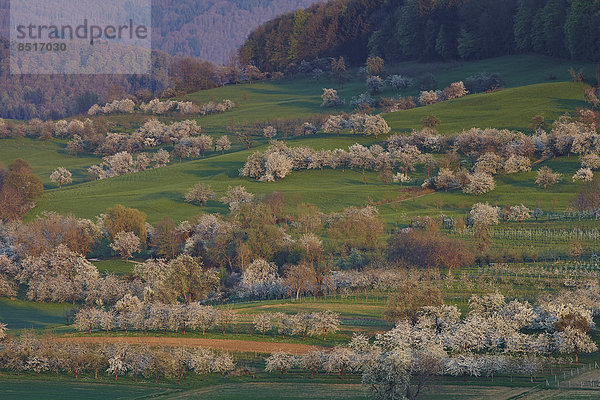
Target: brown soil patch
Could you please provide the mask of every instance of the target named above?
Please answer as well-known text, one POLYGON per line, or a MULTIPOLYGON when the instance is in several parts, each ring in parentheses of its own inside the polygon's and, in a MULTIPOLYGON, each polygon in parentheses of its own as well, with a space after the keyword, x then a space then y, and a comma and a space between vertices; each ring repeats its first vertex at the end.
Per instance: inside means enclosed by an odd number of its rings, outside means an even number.
POLYGON ((293 354, 299 355, 307 353, 312 350, 322 349, 321 347, 294 343, 277 343, 256 341, 217 339, 168 337, 137 336, 133 337, 104 336, 79 336, 75 337, 66 337, 55 339, 60 342, 79 343, 108 344, 115 344, 119 343, 128 344, 144 344, 152 346, 193 347, 201 347, 234 352, 248 352, 271 353, 281 351, 293 354))

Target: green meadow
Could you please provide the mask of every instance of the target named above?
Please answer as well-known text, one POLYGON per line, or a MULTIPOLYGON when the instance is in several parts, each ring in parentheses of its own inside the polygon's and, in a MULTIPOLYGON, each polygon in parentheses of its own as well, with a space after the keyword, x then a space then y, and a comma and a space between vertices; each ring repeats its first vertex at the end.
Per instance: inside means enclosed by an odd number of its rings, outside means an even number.
POLYGON ((11 330, 32 329, 51 329, 67 324, 67 314, 75 307, 79 307, 70 304, 58 303, 49 303, 33 302, 16 299, 0 298, 0 321, 8 325, 11 330))
MULTIPOLYGON (((397 222, 418 214, 461 214, 475 202, 486 201, 497 204, 511 204, 518 201, 528 206, 541 206, 547 209, 563 209, 581 185, 570 182, 570 176, 579 168, 576 158, 552 160, 544 164, 565 174, 562 183, 546 191, 538 189, 533 182, 534 172, 513 176, 498 176, 496 190, 479 198, 454 192, 437 193, 413 200, 395 201, 404 198, 398 185, 383 185, 374 173, 367 173, 367 184, 358 171, 308 171, 294 172, 280 182, 266 183, 239 177, 238 172, 250 154, 266 148, 265 140, 258 139, 250 152, 239 145, 227 129, 228 124, 306 118, 317 114, 351 110, 348 106, 342 110, 320 108, 320 95, 323 87, 336 86, 325 79, 319 82, 309 79, 285 80, 233 85, 189 95, 189 99, 200 102, 230 98, 238 103, 238 107, 230 112, 199 118, 199 124, 211 135, 230 134, 234 143, 233 149, 224 155, 209 152, 206 158, 180 162, 175 160, 167 167, 95 182, 87 180, 87 168, 102 161, 93 155, 70 156, 65 150, 66 142, 58 140, 41 141, 26 138, 0 141, 0 162, 7 165, 16 158, 24 158, 32 164, 34 171, 44 181, 46 192, 28 218, 45 211, 53 211, 91 218, 118 203, 147 212, 149 222, 154 223, 168 215, 180 221, 202 212, 227 213, 226 207, 218 201, 230 185, 244 185, 250 192, 260 195, 278 191, 284 193, 292 211, 299 202, 311 202, 326 212, 338 211, 346 207, 378 202, 382 213, 388 222, 397 222), (218 196, 203 209, 184 202, 183 196, 191 186, 199 182, 209 183, 218 196), (74 183, 59 189, 49 181, 49 175, 58 165, 73 171, 74 183)), ((474 127, 492 127, 529 131, 532 117, 541 113, 549 121, 585 105, 582 85, 569 82, 568 68, 582 66, 538 56, 515 56, 469 63, 425 64, 406 63, 389 67, 396 72, 417 75, 432 72, 437 77, 439 87, 481 71, 502 73, 507 83, 506 88, 496 92, 470 95, 464 98, 384 115, 395 133, 403 133, 420 127, 422 117, 435 114, 441 121, 439 132, 450 134, 474 127)), ((367 145, 384 140, 343 133, 290 138, 286 141, 290 147, 301 145, 327 149, 346 148, 356 142, 367 145)), ((363 79, 355 77, 340 89, 340 95, 347 99, 365 90, 363 79)), ((421 185, 426 176, 418 170, 409 186, 421 185)), ((126 119, 140 119, 138 115, 109 117, 118 125, 126 119)), ((594 71, 590 65, 583 65, 588 76, 594 71)))
MULTIPOLYGON (((496 190, 481 196, 467 195, 459 191, 414 195, 409 190, 420 186, 427 177, 422 169, 411 174, 412 182, 403 185, 382 183, 375 172, 366 172, 366 183, 359 171, 330 169, 293 172, 283 180, 268 183, 240 177, 238 172, 253 151, 264 151, 269 145, 260 137, 249 151, 238 142, 227 128, 233 124, 265 123, 288 119, 299 120, 324 114, 353 111, 348 101, 365 90, 364 78, 351 70, 351 80, 341 87, 325 78, 319 81, 304 78, 233 85, 188 95, 185 99, 200 103, 230 99, 239 105, 230 112, 197 118, 204 132, 214 137, 228 134, 234 143, 232 150, 224 154, 209 152, 205 158, 180 162, 176 160, 166 167, 100 181, 88 181, 87 168, 102 161, 100 157, 89 154, 73 156, 65 152, 66 140, 0 139, 0 163, 7 165, 17 158, 26 159, 45 185, 44 195, 26 218, 30 220, 46 210, 92 219, 117 203, 136 208, 148 214, 148 222, 154 224, 167 215, 179 222, 200 213, 227 213, 229 209, 219 200, 230 186, 242 185, 260 197, 276 191, 284 193, 290 212, 295 212, 297 204, 307 202, 316 205, 324 212, 340 211, 347 207, 375 204, 389 227, 404 226, 415 216, 464 216, 474 203, 483 202, 501 206, 520 204, 550 212, 562 212, 584 184, 572 182, 571 177, 579 167, 577 156, 556 158, 534 166, 533 171, 514 175, 499 174, 496 178, 496 190), (184 196, 190 187, 199 182, 209 183, 217 197, 202 208, 184 202, 184 196), (543 165, 563 174, 562 182, 546 190, 541 189, 534 184, 536 171, 543 165), (320 108, 322 88, 334 87, 347 102, 345 107, 329 109, 320 108), (73 183, 59 189, 49 181, 49 174, 60 165, 73 172, 73 183)), ((419 78, 431 73, 435 76, 439 88, 480 72, 501 73, 506 81, 505 87, 499 91, 471 95, 455 100, 384 115, 394 133, 406 133, 421 127, 422 117, 434 115, 441 120, 438 130, 443 134, 454 134, 473 127, 514 129, 530 133, 531 117, 541 114, 550 122, 585 105, 582 84, 570 82, 569 68, 584 69, 586 77, 594 76, 594 66, 536 56, 522 55, 466 63, 399 64, 387 67, 389 73, 399 73, 419 78)), ((282 381, 277 374, 262 373, 263 361, 256 355, 246 364, 259 370, 258 379, 211 376, 205 381, 188 376, 180 386, 172 382, 155 385, 147 379, 135 384, 132 377, 119 377, 119 382, 103 373, 99 383, 87 375, 78 381, 70 377, 55 378, 51 375, 17 377, 9 374, 0 377, 0 399, 38 398, 57 399, 198 399, 366 399, 358 377, 320 376, 314 379, 303 373, 294 371, 282 381)), ((373 334, 389 329, 390 323, 382 317, 388 293, 370 293, 363 296, 330 296, 322 299, 276 300, 230 304, 241 316, 239 330, 226 335, 228 339, 263 340, 252 328, 252 315, 264 311, 292 313, 331 310, 340 314, 343 329, 323 342, 318 338, 282 338, 273 330, 265 340, 331 346, 347 341, 357 330, 373 334)), ((498 377, 495 382, 488 378, 446 379, 434 383, 423 399, 491 399, 522 398, 549 399, 591 398, 598 393, 584 390, 544 390, 542 377, 532 384, 527 377, 516 378, 498 377)), ((16 332, 29 328, 74 333, 73 327, 66 326, 73 304, 49 304, 2 298, 0 302, 0 320, 16 332)), ((287 146, 307 146, 319 149, 346 148, 355 143, 370 145, 386 139, 346 134, 322 134, 287 138, 287 146)), ((540 286, 534 274, 519 281, 510 272, 494 281, 507 296, 533 299, 539 293, 555 290, 559 283, 552 287, 540 286)), ((485 291, 481 287, 463 288, 458 275, 454 283, 448 283, 447 303, 457 303, 464 311, 470 294, 485 291)), ((91 260, 102 274, 128 275, 135 264, 117 259, 91 260)), ((151 117, 119 115, 107 117, 118 130, 130 131, 151 117)), ((398 94, 387 88, 383 96, 414 96, 419 92, 412 88, 398 94)), ((566 221, 546 224, 553 227, 574 226, 566 221)), ((522 245, 513 240, 499 241, 495 245, 522 245)), ((477 266, 459 272, 477 276, 477 266)), ((207 338, 221 338, 221 334, 216 331, 207 333, 207 338)), ((596 353, 584 362, 594 362, 599 357, 596 353)), ((541 264, 527 264, 534 272, 541 264)), ((595 228, 594 221, 585 221, 586 226, 595 228)), ((171 116, 159 119, 173 121, 171 116)), ((593 337, 598 343, 598 330, 593 337)))

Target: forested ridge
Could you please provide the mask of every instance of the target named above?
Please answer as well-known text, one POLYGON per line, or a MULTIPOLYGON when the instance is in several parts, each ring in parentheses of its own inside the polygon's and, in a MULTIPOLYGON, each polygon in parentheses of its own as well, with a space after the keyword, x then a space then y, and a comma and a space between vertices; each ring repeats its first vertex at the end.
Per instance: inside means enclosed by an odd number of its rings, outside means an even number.
MULTIPOLYGON (((85 112, 95 103, 101 103, 123 98, 127 95, 150 99, 151 95, 162 96, 169 87, 177 92, 167 92, 166 96, 214 87, 226 81, 224 69, 212 64, 227 63, 252 29, 267 20, 287 11, 312 4, 313 0, 175 0, 153 1, 153 71, 151 76, 86 76, 10 75, 9 66, 8 28, 10 21, 8 0, 0 0, 0 118, 29 119, 33 118, 54 119, 85 112), (200 60, 185 60, 184 57, 194 57, 200 60)), ((43 2, 51 14, 52 1, 43 2)))
POLYGON ((352 63, 362 63, 367 55, 377 55, 389 61, 428 60, 479 59, 517 53, 538 53, 554 57, 590 61, 600 61, 600 2, 587 0, 334 0, 313 6, 305 10, 287 14, 271 21, 252 32, 239 52, 244 63, 252 63, 265 71, 284 70, 301 62, 319 57, 344 56, 352 63))
MULTIPOLYGON (((152 9, 153 47, 173 55, 189 56, 206 60, 219 64, 227 63, 229 57, 244 41, 251 30, 272 18, 295 9, 307 7, 316 2, 315 0, 152 0, 152 9)), ((9 23, 9 1, 3 0, 0 3, 0 35, 7 36, 9 23)), ((49 16, 53 9, 52 1, 45 1, 49 16)))
POLYGON ((274 17, 286 12, 311 5, 315 0, 165 0, 153 2, 153 47, 174 55, 183 55, 201 58, 216 63, 226 63, 230 54, 234 53, 243 42, 252 29, 274 17))

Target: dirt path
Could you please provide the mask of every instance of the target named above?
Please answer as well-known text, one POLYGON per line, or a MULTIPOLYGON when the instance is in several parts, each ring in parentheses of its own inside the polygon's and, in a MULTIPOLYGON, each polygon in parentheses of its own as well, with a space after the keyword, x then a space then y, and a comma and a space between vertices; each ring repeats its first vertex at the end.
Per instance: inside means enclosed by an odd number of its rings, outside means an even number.
POLYGON ((222 350, 236 352, 250 352, 271 353, 279 351, 283 351, 289 353, 299 355, 307 353, 312 350, 321 349, 321 347, 294 343, 282 343, 240 340, 216 339, 192 338, 143 336, 129 337, 107 336, 76 336, 57 338, 56 340, 62 342, 78 343, 111 344, 119 343, 130 344, 145 344, 153 346, 165 346, 204 347, 218 350, 222 350))

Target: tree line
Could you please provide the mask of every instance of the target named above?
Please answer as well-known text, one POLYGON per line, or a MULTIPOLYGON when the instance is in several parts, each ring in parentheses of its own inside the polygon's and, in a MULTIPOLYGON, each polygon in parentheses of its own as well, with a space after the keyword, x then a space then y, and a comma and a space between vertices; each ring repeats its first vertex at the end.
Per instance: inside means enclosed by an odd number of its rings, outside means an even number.
MULTIPOLYGON (((509 302, 499 293, 471 297, 467 314, 463 317, 457 307, 445 305, 425 306, 417 309, 413 319, 407 318, 400 320, 393 329, 377 335, 373 341, 363 335, 355 334, 347 345, 337 346, 327 353, 314 351, 300 357, 281 352, 275 353, 266 359, 266 370, 280 373, 282 377, 293 368, 299 368, 309 372, 313 375, 323 370, 329 373, 337 373, 342 377, 348 374, 361 374, 363 386, 374 399, 415 399, 435 375, 486 377, 522 375, 529 376, 531 380, 545 368, 559 364, 559 355, 574 355, 577 363, 579 354, 594 352, 598 349, 587 332, 593 327, 592 314, 596 312, 560 296, 534 309, 528 302, 516 300, 509 302)), ((583 300, 587 306, 596 299, 598 294, 598 283, 592 283, 577 293, 577 300, 583 300)))
POLYGON ((180 383, 188 372, 203 376, 210 374, 225 374, 234 370, 236 366, 230 354, 203 348, 171 347, 155 347, 144 345, 111 344, 97 345, 64 341, 50 335, 38 336, 28 331, 17 337, 6 336, 3 329, 0 341, 0 369, 19 374, 29 372, 38 375, 42 373, 71 374, 77 379, 83 374, 92 374, 96 380, 103 373, 114 376, 116 381, 122 376, 133 376, 137 382, 141 376, 157 383, 161 380, 173 380, 180 383))
POLYGON ((554 57, 590 61, 600 61, 598 44, 600 36, 598 11, 600 6, 597 2, 585 0, 564 0, 450 1, 416 0, 389 1, 379 0, 334 0, 276 18, 253 31, 239 52, 242 63, 251 63, 266 71, 296 71, 302 61, 308 61, 321 57, 343 57, 355 65, 361 64, 369 55, 381 56, 388 61, 478 59, 518 53, 538 53, 554 57))
POLYGON ((177 1, 169 0, 153 5, 153 26, 160 27, 153 37, 153 45, 157 48, 174 55, 179 54, 204 59, 217 64, 227 64, 230 60, 230 56, 243 42, 250 31, 271 18, 301 7, 309 7, 314 0, 231 0, 227 1, 211 0, 198 2, 194 0, 177 1))
MULTIPOLYGON (((271 146, 264 152, 256 152, 250 156, 240 172, 241 176, 251 177, 261 181, 274 181, 285 178, 293 170, 333 168, 344 171, 348 168, 354 168, 362 171, 363 178, 366 182, 365 170, 378 171, 380 179, 387 184, 391 182, 405 183, 411 181, 410 173, 416 170, 416 165, 421 165, 428 175, 421 187, 446 191, 460 188, 465 193, 479 196, 495 189, 494 176, 502 172, 509 174, 518 174, 532 170, 532 158, 537 155, 543 161, 551 157, 579 154, 581 167, 572 176, 572 181, 593 182, 594 171, 600 168, 600 138, 596 129, 596 113, 588 109, 581 109, 575 117, 564 115, 554 122, 549 132, 538 126, 535 135, 528 136, 522 132, 506 130, 473 128, 456 135, 440 136, 435 128, 439 120, 432 115, 423 119, 424 129, 412 132, 411 136, 394 134, 381 144, 366 147, 357 143, 349 147, 348 151, 341 149, 316 151, 303 146, 292 148, 287 147, 285 143, 273 141, 276 131, 272 128, 265 128, 264 134, 271 142, 271 146), (433 156, 437 153, 446 153, 441 159, 433 156), (472 168, 468 169, 464 161, 470 161, 472 168), (437 176, 430 175, 437 168, 437 176)), ((390 128, 380 115, 371 116, 363 113, 356 113, 349 115, 330 115, 320 127, 309 123, 302 126, 309 133, 321 130, 327 133, 351 132, 377 136, 389 133, 390 128)), ((562 174, 554 172, 546 165, 537 170, 535 184, 545 189, 562 181, 562 174)))
MULTIPOLYGON (((224 335, 239 319, 241 315, 228 308, 219 309, 196 302, 185 304, 168 304, 143 302, 134 296, 126 295, 110 309, 94 308, 84 308, 78 311, 74 319, 74 325, 80 331, 91 333, 94 330, 102 330, 108 333, 113 330, 130 331, 144 331, 181 332, 202 332, 203 336, 208 331, 216 329, 224 335)), ((309 335, 319 337, 326 341, 327 335, 338 332, 340 323, 339 315, 330 311, 290 314, 280 313, 261 313, 253 315, 252 321, 254 330, 263 336, 274 329, 285 339, 286 336, 301 336, 303 340, 309 335)))
MULTIPOLYGON (((265 371, 279 373, 282 379, 291 369, 299 369, 314 376, 322 371, 341 375, 361 374, 363 386, 376 398, 399 398, 419 392, 435 375, 472 376, 521 375, 530 376, 531 380, 545 368, 567 362, 572 354, 577 362, 580 354, 594 352, 597 348, 588 333, 594 326, 593 316, 598 314, 599 287, 597 283, 590 282, 575 291, 561 292, 551 298, 541 299, 535 307, 518 299, 510 301, 498 293, 471 296, 465 316, 454 306, 441 304, 415 306, 413 314, 401 318, 393 328, 372 338, 355 333, 349 343, 326 350, 313 350, 299 357, 278 351, 265 358, 265 371)), ((111 345, 93 345, 72 343, 50 336, 38 337, 27 331, 17 337, 7 336, 6 325, 0 323, 0 368, 17 373, 32 372, 39 374, 44 372, 71 373, 77 378, 81 373, 93 373, 96 379, 100 370, 117 377, 126 375, 153 378, 157 383, 160 378, 181 381, 189 370, 200 375, 215 373, 235 375, 233 358, 228 354, 200 348, 111 345)), ((300 330, 319 330, 314 325, 322 325, 324 335, 336 329, 334 314, 327 311, 311 315, 308 323, 301 324, 300 330)), ((255 330, 262 333, 269 329, 273 314, 259 314, 254 317, 255 330)), ((117 318, 126 319, 131 316, 125 307, 117 318)), ((79 320, 84 321, 91 310, 81 310, 79 320)), ((190 304, 190 309, 212 311, 206 307, 190 304)), ((252 373, 239 367, 237 373, 252 373)))

